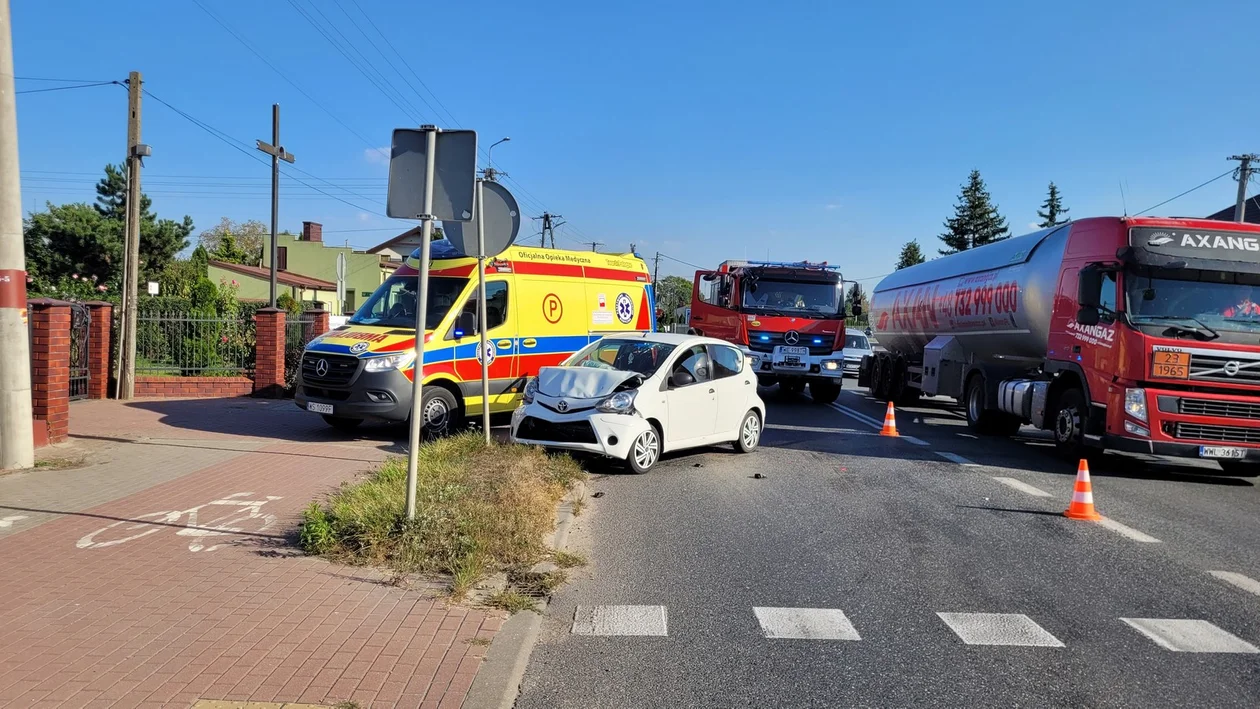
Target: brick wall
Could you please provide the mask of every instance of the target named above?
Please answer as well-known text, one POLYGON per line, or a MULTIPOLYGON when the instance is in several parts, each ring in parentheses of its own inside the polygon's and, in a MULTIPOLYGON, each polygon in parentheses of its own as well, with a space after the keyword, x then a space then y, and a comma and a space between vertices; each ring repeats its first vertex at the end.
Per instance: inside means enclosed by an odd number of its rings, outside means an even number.
POLYGON ((88 399, 104 399, 108 397, 112 368, 110 360, 112 327, 112 304, 100 301, 91 301, 83 304, 90 310, 90 323, 88 363, 89 374, 88 391, 88 399))
POLYGON ((282 398, 285 392, 285 312, 277 308, 263 308, 256 313, 256 349, 254 391, 255 396, 282 398))
POLYGON ((33 417, 38 422, 43 422, 46 427, 46 443, 52 444, 62 442, 68 437, 69 411, 70 329, 71 317, 69 304, 62 301, 47 299, 28 300, 28 309, 32 327, 31 350, 31 380, 33 417))
POLYGON ((254 380, 244 377, 195 377, 137 376, 135 383, 135 397, 140 398, 219 398, 248 396, 253 393, 255 386, 254 380))

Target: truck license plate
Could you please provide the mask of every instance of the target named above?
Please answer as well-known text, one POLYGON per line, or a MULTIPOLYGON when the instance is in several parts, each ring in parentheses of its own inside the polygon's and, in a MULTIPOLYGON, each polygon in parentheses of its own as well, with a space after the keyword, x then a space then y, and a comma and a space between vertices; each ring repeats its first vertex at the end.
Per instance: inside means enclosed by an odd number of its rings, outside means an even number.
POLYGON ((808 356, 809 351, 807 347, 777 346, 775 350, 774 364, 777 366, 796 367, 804 367, 805 365, 800 358, 808 356))
POLYGON ((307 410, 311 412, 330 415, 333 414, 333 405, 310 402, 307 403, 307 410))
POLYGON ((1247 450, 1242 448, 1227 447, 1219 446, 1199 446, 1199 455, 1201 458, 1224 459, 1240 459, 1245 458, 1247 450))

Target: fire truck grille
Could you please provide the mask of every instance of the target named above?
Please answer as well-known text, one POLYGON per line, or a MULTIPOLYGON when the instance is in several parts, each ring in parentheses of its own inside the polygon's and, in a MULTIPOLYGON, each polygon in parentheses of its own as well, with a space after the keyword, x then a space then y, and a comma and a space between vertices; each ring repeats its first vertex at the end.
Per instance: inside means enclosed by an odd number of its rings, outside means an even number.
MULTIPOLYGON (((768 353, 773 352, 776 346, 784 346, 788 344, 784 338, 786 334, 750 330, 748 334, 749 340, 749 349, 755 352, 761 352, 768 353)), ((832 354, 833 350, 832 336, 824 335, 820 336, 801 332, 799 341, 796 346, 807 346, 811 356, 820 356, 832 354), (823 344, 814 344, 814 339, 823 339, 823 344)))
POLYGON ((1238 418, 1260 420, 1260 404, 1252 404, 1243 402, 1191 399, 1180 399, 1179 413, 1183 414, 1232 418, 1238 418))
POLYGON ((1260 444, 1260 428, 1251 428, 1178 422, 1175 427, 1174 438, 1231 443, 1260 444))

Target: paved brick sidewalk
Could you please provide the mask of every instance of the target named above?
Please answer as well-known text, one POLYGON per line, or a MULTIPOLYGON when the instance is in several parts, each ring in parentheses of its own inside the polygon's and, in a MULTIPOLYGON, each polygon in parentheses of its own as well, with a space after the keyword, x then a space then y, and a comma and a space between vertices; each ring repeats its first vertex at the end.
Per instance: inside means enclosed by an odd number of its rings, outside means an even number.
POLYGON ((475 675, 485 647, 473 638, 491 639, 502 621, 498 615, 448 605, 432 591, 399 588, 375 572, 336 566, 295 553, 290 541, 308 501, 398 449, 390 440, 339 440, 314 417, 275 403, 220 401, 199 402, 84 402, 73 405, 71 430, 79 450, 88 442, 88 466, 75 470, 30 472, 0 477, 0 518, 23 516, 0 530, 0 706, 189 707, 200 699, 325 703, 353 700, 363 707, 459 706, 475 675))

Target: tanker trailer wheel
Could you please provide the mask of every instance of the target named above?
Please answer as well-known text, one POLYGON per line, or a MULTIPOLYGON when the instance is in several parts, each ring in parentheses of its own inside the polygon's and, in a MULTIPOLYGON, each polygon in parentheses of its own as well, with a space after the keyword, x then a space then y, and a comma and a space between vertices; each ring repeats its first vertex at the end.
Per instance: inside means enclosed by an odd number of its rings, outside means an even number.
POLYGON ((981 373, 975 373, 968 380, 964 399, 967 422, 971 429, 980 435, 1010 436, 1016 434, 1022 422, 1013 416, 1000 411, 985 409, 985 378, 981 373))
POLYGON ((888 399, 891 401, 900 401, 906 388, 907 363, 902 355, 899 354, 891 358, 891 366, 888 368, 890 373, 888 391, 888 399))
POLYGON ((1087 403, 1081 390, 1075 387, 1063 391, 1058 398, 1058 410, 1055 415, 1054 434, 1057 453, 1068 460, 1076 460, 1086 456, 1087 450, 1084 441, 1084 429, 1088 414, 1087 403))
POLYGON ((886 353, 876 353, 872 360, 869 391, 876 399, 883 400, 887 400, 888 375, 887 377, 888 362, 886 353))

